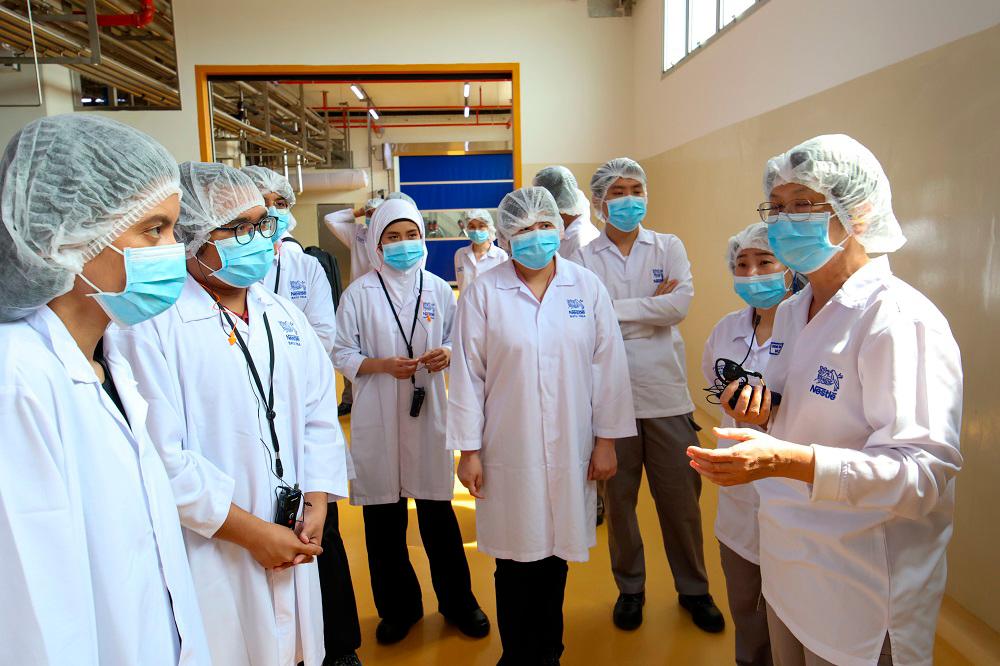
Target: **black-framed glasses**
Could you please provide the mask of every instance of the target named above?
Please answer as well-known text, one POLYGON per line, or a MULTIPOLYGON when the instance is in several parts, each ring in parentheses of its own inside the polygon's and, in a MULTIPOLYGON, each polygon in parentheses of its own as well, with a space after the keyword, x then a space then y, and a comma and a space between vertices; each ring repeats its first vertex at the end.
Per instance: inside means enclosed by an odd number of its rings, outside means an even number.
POLYGON ((815 203, 806 199, 798 199, 786 204, 779 204, 771 202, 763 202, 757 207, 757 211, 762 221, 769 222, 769 218, 772 218, 782 213, 786 214, 792 221, 804 221, 812 214, 818 212, 832 212, 830 211, 823 211, 822 207, 832 205, 828 202, 815 203))
POLYGON ((255 222, 243 222, 237 225, 225 227, 218 227, 218 230, 223 231, 231 232, 234 236, 239 244, 244 245, 250 243, 253 239, 256 233, 260 233, 264 238, 271 238, 275 233, 277 226, 277 221, 275 217, 269 216, 265 216, 255 222))

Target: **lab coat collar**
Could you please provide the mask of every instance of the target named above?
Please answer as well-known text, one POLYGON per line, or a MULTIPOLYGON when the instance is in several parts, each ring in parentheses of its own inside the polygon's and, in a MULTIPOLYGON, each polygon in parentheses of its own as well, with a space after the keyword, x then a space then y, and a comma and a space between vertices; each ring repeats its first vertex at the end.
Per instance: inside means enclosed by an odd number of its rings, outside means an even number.
POLYGON ((25 321, 29 325, 44 338, 73 381, 80 383, 97 383, 98 379, 89 361, 85 356, 60 318, 47 306, 43 306, 28 316, 25 321))
MULTIPOLYGON (((381 291, 382 287, 378 277, 378 272, 373 269, 360 278, 362 288, 371 289, 377 289, 381 291)), ((422 292, 427 292, 432 291, 433 287, 428 277, 429 273, 424 270, 424 279, 422 292)), ((419 280, 419 276, 414 273, 414 288, 419 280)), ((388 284, 388 280, 385 282, 388 284)))
POLYGON ((738 319, 740 325, 735 332, 732 342, 742 342, 749 344, 752 335, 753 325, 753 313, 754 309, 750 306, 740 311, 738 319))
POLYGON ((857 309, 863 307, 870 299, 872 293, 892 276, 887 255, 884 255, 873 259, 852 275, 848 279, 831 300, 849 308, 857 309))
MULTIPOLYGON (((601 235, 593 241, 595 247, 595 251, 600 252, 613 248, 617 249, 617 246, 608 238, 606 228, 601 235)), ((650 245, 655 243, 655 232, 640 226, 639 234, 636 239, 636 243, 640 243, 650 245)))
MULTIPOLYGON (((496 275, 496 285, 498 289, 522 289, 530 295, 530 291, 520 279, 516 273, 513 259, 490 271, 490 273, 496 275)), ((558 255, 554 257, 556 264, 556 270, 552 282, 552 286, 571 286, 577 283, 576 265, 558 255)))
MULTIPOLYGON (((189 275, 179 298, 175 305, 182 321, 186 323, 202 320, 219 316, 219 309, 213 297, 194 278, 189 275)), ((269 308, 277 303, 268 290, 259 283, 255 283, 249 287, 247 297, 248 307, 251 311, 261 308, 269 308)), ((242 318, 235 322, 239 326, 242 322, 242 318)))

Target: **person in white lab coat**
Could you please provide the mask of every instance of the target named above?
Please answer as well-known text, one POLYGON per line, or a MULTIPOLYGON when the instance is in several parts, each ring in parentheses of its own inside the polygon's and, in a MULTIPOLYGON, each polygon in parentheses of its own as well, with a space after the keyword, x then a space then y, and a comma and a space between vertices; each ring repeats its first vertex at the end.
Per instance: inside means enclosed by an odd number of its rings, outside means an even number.
POLYGON ((403 200, 388 200, 378 208, 369 226, 368 249, 373 270, 351 284, 342 296, 334 361, 338 370, 355 383, 358 400, 351 417, 351 448, 357 476, 351 483, 351 503, 363 506, 367 550, 374 600, 381 620, 375 634, 381 644, 399 643, 423 614, 420 586, 406 551, 407 498, 415 499, 422 542, 427 553, 439 611, 465 634, 479 639, 489 634, 489 622, 471 591, 471 580, 458 523, 451 503, 454 484, 454 455, 445 448, 447 397, 443 372, 450 362, 455 299, 449 284, 422 268, 426 253, 423 219, 415 206, 403 200))
POLYGON ((593 273, 557 255, 563 222, 553 197, 542 187, 526 187, 506 195, 498 208, 498 233, 511 241, 513 259, 476 280, 459 301, 449 395, 448 448, 462 451, 458 478, 476 499, 478 549, 496 558, 496 599, 503 654, 500 664, 558 664, 563 650, 563 601, 569 561, 586 562, 595 543, 596 481, 611 477, 616 472, 615 439, 636 434, 625 350, 608 292, 593 273))
MULTIPOLYGON (((278 226, 273 236, 275 261, 262 282, 265 287, 293 303, 302 310, 331 360, 336 333, 336 315, 332 294, 326 273, 315 258, 303 252, 300 244, 290 234, 297 224, 291 209, 296 201, 295 193, 286 177, 268 168, 257 166, 246 166, 240 170, 249 176, 263 196, 268 215, 275 218, 278 226)), ((339 513, 336 501, 331 501, 328 506, 321 545, 323 552, 317 559, 323 603, 326 664, 360 664, 355 651, 361 646, 360 624, 348 559, 339 527, 339 513)), ((347 462, 349 479, 354 469, 349 454, 347 462)))
POLYGON ((646 577, 643 542, 636 513, 637 498, 644 467, 659 519, 661 534, 680 603, 698 627, 707 632, 721 632, 725 621, 710 594, 704 559, 700 504, 701 478, 689 467, 685 449, 698 442, 692 414, 694 407, 687 387, 684 344, 677 327, 687 314, 694 293, 690 265, 682 241, 672 234, 658 233, 643 227, 648 193, 646 176, 640 164, 628 158, 616 158, 602 165, 591 178, 592 203, 599 217, 607 223, 603 235, 574 255, 574 260, 597 274, 610 293, 628 355, 638 436, 616 443, 620 470, 606 485, 605 498, 612 572, 620 593, 611 616, 616 627, 631 631, 641 626, 646 577))
POLYGON ((61 664, 96 666, 103 664, 206 665, 212 663, 169 480, 146 431, 146 404, 137 391, 129 367, 120 355, 104 350, 100 340, 110 320, 128 326, 162 312, 176 299, 184 279, 183 247, 174 242, 173 229, 179 213, 178 167, 168 152, 150 137, 118 122, 83 114, 44 117, 27 125, 10 140, 0 162, 0 422, 3 428, 3 462, 0 466, 0 600, 0 663, 27 666, 61 664))
MULTIPOLYGON (((812 138, 767 162, 764 181, 765 202, 758 209, 768 224, 769 242, 777 257, 790 268, 808 275, 809 286, 779 306, 772 335, 766 388, 744 388, 729 416, 767 429, 718 429, 717 435, 740 443, 718 450, 691 448, 692 466, 720 486, 753 482, 760 497, 759 521, 762 585, 775 664, 931 664, 936 620, 946 581, 945 551, 952 532, 954 478, 962 466, 959 442, 962 401, 962 370, 959 350, 945 318, 928 299, 891 273, 886 255, 871 259, 868 254, 893 252, 906 242, 892 209, 889 181, 874 154, 844 134, 812 138), (772 390, 783 397, 772 411, 772 390)), ((721 397, 724 405, 737 388, 734 382, 721 397)))
POLYGON ((454 261, 457 286, 460 292, 480 275, 509 260, 508 254, 493 243, 496 239, 496 230, 494 222, 488 210, 482 209, 474 209, 466 213, 467 221, 464 228, 470 239, 469 246, 462 248, 455 253, 454 261))
POLYGON ((559 250, 560 256, 571 260, 577 251, 585 247, 600 236, 601 232, 592 222, 590 216, 590 204, 586 196, 579 188, 575 177, 569 169, 563 166, 550 166, 538 171, 533 180, 533 185, 543 187, 550 192, 558 205, 564 224, 564 233, 559 250))
MULTIPOLYGON (((350 251, 351 265, 350 281, 352 282, 369 272, 372 268, 367 247, 368 228, 372 216, 377 208, 384 200, 380 198, 372 198, 367 201, 365 206, 354 209, 347 208, 326 215, 323 220, 327 227, 350 251), (355 219, 364 217, 364 222, 356 222, 355 219)), ((353 387, 351 381, 345 378, 343 391, 338 413, 342 416, 350 413, 353 405, 353 387)))
MULTIPOLYGON (((716 370, 721 359, 734 361, 748 372, 767 376, 771 333, 778 304, 792 294, 795 277, 774 255, 768 242, 766 224, 758 221, 729 239, 727 251, 728 268, 734 279, 734 290, 747 303, 747 307, 726 315, 714 327, 705 345, 702 360, 702 372, 709 386, 711 402, 718 403, 717 397, 728 385, 724 374, 716 370)), ((720 488, 715 525, 731 614, 735 625, 735 658, 738 666, 770 666, 772 660, 765 608, 760 602, 761 588, 757 510, 759 500, 753 483, 739 486, 720 488)), ((721 427, 735 427, 735 421, 723 411, 721 416, 721 427)), ((732 445, 733 441, 721 439, 719 448, 732 445)))
POLYGON ((267 216, 259 190, 245 174, 219 163, 185 163, 180 166, 183 195, 177 235, 186 245, 188 275, 178 302, 160 317, 128 329, 110 328, 105 342, 131 362, 140 391, 149 403, 149 430, 171 478, 214 663, 230 665, 319 666, 323 661, 323 619, 316 562, 328 503, 347 494, 345 443, 337 421, 332 364, 301 310, 258 284, 273 260, 273 219, 267 216))

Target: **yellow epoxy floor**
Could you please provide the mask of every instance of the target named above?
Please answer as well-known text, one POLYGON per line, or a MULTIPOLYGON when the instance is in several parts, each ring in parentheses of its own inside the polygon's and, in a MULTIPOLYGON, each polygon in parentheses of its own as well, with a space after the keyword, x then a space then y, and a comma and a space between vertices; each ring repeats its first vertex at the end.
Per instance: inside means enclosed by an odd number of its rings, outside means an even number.
MULTIPOLYGON (((610 572, 606 526, 598 527, 596 548, 592 549, 590 562, 571 564, 564 606, 564 666, 607 664, 617 666, 672 664, 698 666, 733 664, 733 637, 717 543, 712 535, 718 493, 714 485, 705 483, 701 500, 707 565, 712 593, 727 619, 726 631, 716 636, 699 631, 678 604, 660 535, 655 509, 644 480, 637 509, 645 541, 647 581, 644 623, 636 632, 621 632, 611 622, 611 612, 618 593, 610 572)), ((493 666, 500 656, 501 646, 495 623, 494 561, 476 549, 474 501, 457 481, 454 504, 463 535, 475 594, 494 625, 489 638, 470 640, 445 623, 437 608, 426 557, 417 529, 415 507, 410 503, 408 540, 411 560, 422 585, 425 615, 402 643, 384 648, 376 643, 374 635, 378 620, 372 597, 365 550, 362 511, 342 500, 339 504, 342 535, 348 552, 361 621, 362 646, 358 653, 365 665, 460 665, 493 666)), ((933 662, 939 666, 963 666, 970 663, 947 644, 938 639, 933 662)), ((349 417, 340 419, 345 435, 349 437, 349 417)))

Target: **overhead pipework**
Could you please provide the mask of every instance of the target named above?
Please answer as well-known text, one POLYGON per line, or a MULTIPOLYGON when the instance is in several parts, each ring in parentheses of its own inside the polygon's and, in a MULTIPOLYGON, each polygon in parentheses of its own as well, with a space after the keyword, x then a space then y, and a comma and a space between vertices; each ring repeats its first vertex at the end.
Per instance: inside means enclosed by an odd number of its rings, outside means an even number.
POLYGON ((171 0, 68 0, 56 3, 48 0, 0 0, 0 51, 14 54, 0 57, 0 65, 53 64, 66 66, 79 75, 79 104, 85 108, 179 108, 180 102, 172 8, 171 0))

